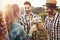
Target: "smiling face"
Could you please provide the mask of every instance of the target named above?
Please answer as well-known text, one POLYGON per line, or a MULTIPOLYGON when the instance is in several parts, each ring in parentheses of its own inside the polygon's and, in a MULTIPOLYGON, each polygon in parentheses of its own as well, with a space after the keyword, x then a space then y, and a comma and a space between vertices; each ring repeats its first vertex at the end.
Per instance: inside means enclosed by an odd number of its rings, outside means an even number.
POLYGON ((46 5, 46 12, 48 15, 49 16, 54 15, 56 13, 56 9, 51 7, 47 7, 46 5))
POLYGON ((31 9, 31 6, 29 4, 25 4, 24 7, 25 11, 27 14, 30 13, 31 9))
POLYGON ((53 14, 53 12, 51 8, 50 7, 46 7, 46 12, 49 16, 53 14))

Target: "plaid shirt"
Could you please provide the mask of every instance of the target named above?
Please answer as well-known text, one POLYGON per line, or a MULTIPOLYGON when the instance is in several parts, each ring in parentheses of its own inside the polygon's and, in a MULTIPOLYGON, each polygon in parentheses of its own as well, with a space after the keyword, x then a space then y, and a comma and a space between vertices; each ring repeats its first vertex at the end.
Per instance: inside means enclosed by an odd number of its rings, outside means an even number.
POLYGON ((31 16, 30 16, 28 20, 27 17, 27 16, 24 12, 24 15, 22 15, 18 22, 20 22, 24 27, 25 32, 28 33, 31 26, 32 26, 32 23, 33 19, 37 16, 31 12, 30 11, 31 16))
POLYGON ((46 17, 45 22, 45 29, 47 29, 49 33, 49 40, 60 40, 60 14, 56 13, 56 14, 53 21, 50 20, 48 16, 46 17))

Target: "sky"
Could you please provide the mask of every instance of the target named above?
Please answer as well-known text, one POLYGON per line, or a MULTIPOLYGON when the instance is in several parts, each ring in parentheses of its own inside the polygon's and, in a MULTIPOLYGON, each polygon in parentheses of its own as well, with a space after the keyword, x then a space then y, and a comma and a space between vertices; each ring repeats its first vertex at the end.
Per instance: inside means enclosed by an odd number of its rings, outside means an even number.
MULTIPOLYGON (((7 4, 13 4, 11 5, 16 4, 20 5, 19 6, 19 7, 23 7, 25 5, 23 5, 25 1, 29 1, 32 5, 34 7, 39 7, 43 5, 44 5, 46 0, 0 0, 0 10, 4 10, 7 4)), ((57 4, 60 8, 60 0, 57 0, 57 4)))

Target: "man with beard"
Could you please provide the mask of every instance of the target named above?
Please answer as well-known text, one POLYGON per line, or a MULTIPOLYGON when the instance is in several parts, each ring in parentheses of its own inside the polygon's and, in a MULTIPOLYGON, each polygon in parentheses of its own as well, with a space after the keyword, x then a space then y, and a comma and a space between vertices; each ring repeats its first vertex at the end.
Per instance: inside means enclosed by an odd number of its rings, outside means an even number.
POLYGON ((20 23, 24 26, 24 31, 25 29, 26 34, 28 34, 31 26, 32 26, 32 21, 34 17, 35 19, 36 15, 31 12, 32 8, 31 3, 27 1, 25 2, 24 3, 24 11, 25 11, 23 15, 22 14, 20 23))
POLYGON ((57 4, 56 0, 46 0, 46 6, 45 4, 46 8, 46 12, 48 15, 45 20, 45 29, 47 29, 49 33, 49 40, 60 40, 60 15, 57 11, 57 7, 56 4, 57 4))

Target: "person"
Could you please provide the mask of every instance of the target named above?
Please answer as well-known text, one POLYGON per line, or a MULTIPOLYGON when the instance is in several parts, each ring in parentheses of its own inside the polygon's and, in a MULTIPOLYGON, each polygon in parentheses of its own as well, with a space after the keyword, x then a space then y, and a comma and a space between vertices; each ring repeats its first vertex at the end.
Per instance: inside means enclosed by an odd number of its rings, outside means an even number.
POLYGON ((17 4, 13 4, 13 6, 12 4, 10 8, 13 10, 8 9, 10 10, 8 12, 7 10, 6 19, 7 21, 5 21, 9 24, 8 28, 9 26, 9 40, 24 40, 25 34, 24 33, 23 26, 18 23, 17 21, 19 17, 19 8, 17 4), (9 21, 9 18, 12 18, 10 19, 11 21, 9 21), (7 22, 8 20, 9 22, 7 22), (8 15, 7 16, 7 14, 8 14, 8 15), (9 17, 9 15, 10 15, 10 16, 9 17))
POLYGON ((12 10, 12 5, 9 4, 6 6, 5 15, 6 24, 9 32, 10 29, 10 26, 9 26, 13 20, 14 18, 12 10))
POLYGON ((48 15, 45 20, 45 29, 48 30, 49 36, 49 40, 60 40, 60 15, 58 11, 57 13, 57 5, 56 7, 57 1, 55 0, 46 0, 46 5, 43 6, 46 6, 46 12, 48 15))
POLYGON ((8 30, 7 29, 5 17, 2 11, 0 9, 0 40, 8 40, 8 30))
POLYGON ((29 32, 30 28, 32 25, 32 21, 35 16, 36 18, 36 15, 31 12, 32 8, 31 3, 29 1, 25 1, 27 2, 24 2, 24 14, 21 15, 21 21, 19 21, 24 27, 24 29, 27 35, 29 32))
POLYGON ((47 40, 48 36, 48 31, 47 30, 45 31, 43 26, 41 17, 37 17, 39 18, 35 18, 33 21, 35 22, 33 22, 33 26, 31 28, 29 32, 30 36, 32 36, 31 40, 47 40))

